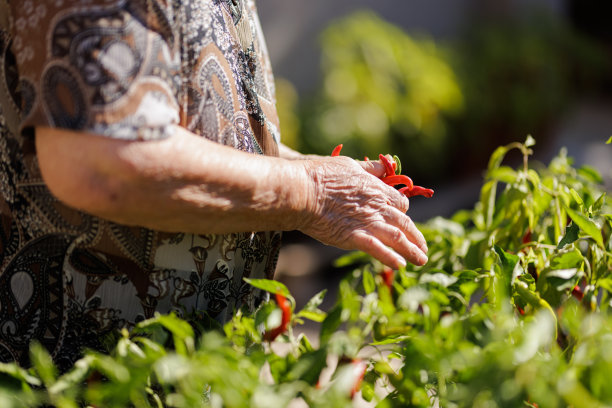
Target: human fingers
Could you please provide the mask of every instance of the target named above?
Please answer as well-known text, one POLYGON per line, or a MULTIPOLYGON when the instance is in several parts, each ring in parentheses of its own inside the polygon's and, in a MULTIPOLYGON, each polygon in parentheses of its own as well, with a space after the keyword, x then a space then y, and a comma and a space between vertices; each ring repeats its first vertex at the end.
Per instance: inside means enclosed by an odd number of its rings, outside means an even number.
POLYGON ((391 224, 380 223, 372 226, 371 233, 384 244, 396 252, 409 262, 419 266, 426 264, 428 259, 424 251, 414 243, 410 241, 404 232, 391 224))
MULTIPOLYGON (((383 178, 386 174, 388 176, 392 174, 387 174, 386 166, 379 160, 366 160, 362 161, 357 161, 362 167, 365 170, 369 173, 379 178, 383 178)), ((394 159, 390 154, 385 156, 389 161, 389 162, 394 163, 394 159)))
POLYGON ((419 248, 422 252, 427 253, 428 249, 426 241, 423 235, 411 218, 404 213, 394 208, 391 207, 386 210, 386 219, 389 224, 399 229, 405 235, 407 239, 419 248))
POLYGON ((383 164, 378 160, 370 160, 366 161, 357 161, 362 168, 367 172, 378 178, 382 178, 385 174, 385 168, 383 164))
POLYGON ((355 233, 352 239, 354 249, 360 250, 370 255, 384 264, 396 270, 402 267, 406 266, 406 260, 400 255, 382 243, 379 239, 364 231, 360 231, 355 233))

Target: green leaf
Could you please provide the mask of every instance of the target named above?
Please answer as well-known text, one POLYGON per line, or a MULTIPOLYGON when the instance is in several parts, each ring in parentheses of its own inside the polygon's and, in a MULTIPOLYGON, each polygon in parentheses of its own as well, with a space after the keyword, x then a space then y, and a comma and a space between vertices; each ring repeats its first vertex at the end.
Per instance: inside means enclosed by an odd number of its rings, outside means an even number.
POLYGON ((610 293, 612 293, 612 277, 607 277, 605 278, 599 279, 597 282, 597 286, 602 288, 609 292, 610 293))
POLYGON ((495 211, 495 203, 496 197, 497 181, 493 180, 484 184, 481 190, 481 196, 480 200, 483 207, 483 212, 485 224, 485 229, 489 229, 492 225, 495 211))
POLYGON ((280 282, 275 280, 261 279, 254 279, 244 278, 244 281, 248 283, 254 287, 268 292, 274 294, 281 294, 286 297, 291 297, 290 293, 288 289, 284 284, 280 282))
POLYGON ((598 226, 591 220, 586 216, 580 212, 575 211, 570 208, 566 206, 565 209, 574 222, 579 226, 581 230, 594 239, 597 244, 602 248, 604 248, 603 238, 598 226))
POLYGON ((376 285, 375 280, 372 274, 369 270, 365 270, 363 273, 363 284, 364 290, 366 294, 370 294, 376 290, 376 285))
POLYGON ((592 207, 595 213, 600 212, 606 202, 607 193, 605 192, 601 194, 595 202, 592 207))
POLYGON ((457 282, 458 278, 454 276, 443 273, 432 273, 434 274, 424 273, 419 279, 419 283, 428 283, 432 282, 437 284, 443 287, 448 287, 457 282))
POLYGON ((580 268, 584 262, 584 258, 581 252, 576 248, 575 248, 568 252, 564 252, 553 255, 549 261, 551 269, 559 269, 580 268))
POLYGON ((90 371, 90 367, 94 357, 89 355, 80 359, 75 363, 73 368, 67 373, 61 376, 53 385, 49 387, 49 392, 53 394, 59 394, 73 387, 80 385, 86 378, 90 371))
POLYGON ((606 142, 606 144, 612 144, 612 136, 610 136, 610 137, 606 142))
POLYGON ((488 177, 491 179, 504 182, 508 184, 511 184, 516 182, 518 175, 516 171, 511 168, 507 166, 502 166, 492 170, 488 173, 488 177))
POLYGON ((368 263, 371 261, 371 257, 364 252, 360 251, 353 251, 339 258, 334 261, 334 267, 339 268, 350 266, 355 264, 359 264, 368 263))
POLYGON ((319 379, 322 370, 326 367, 327 350, 323 348, 302 355, 294 365, 292 366, 287 375, 287 381, 303 381, 311 385, 315 385, 319 379))
POLYGON ((189 338, 193 338, 194 336, 193 328, 185 321, 179 318, 173 314, 167 315, 159 315, 156 320, 165 328, 169 331, 180 340, 183 341, 189 338))
POLYGON ((508 148, 505 146, 499 146, 493 153, 490 157, 488 167, 488 172, 490 172, 496 168, 498 168, 502 162, 506 153, 508 152, 508 148))
POLYGON ((57 374, 57 370, 50 355, 44 347, 40 343, 34 342, 30 348, 30 356, 32 364, 38 374, 45 385, 50 385, 55 381, 57 374))
POLYGON ((38 378, 32 375, 26 370, 20 367, 14 363, 0 363, 0 373, 5 374, 18 380, 24 383, 35 386, 40 386, 41 382, 38 378))
POLYGON ((540 287, 540 283, 545 279, 549 285, 557 291, 561 291, 572 288, 576 285, 578 277, 579 270, 576 268, 572 268, 568 269, 561 269, 547 270, 542 273, 538 282, 538 287, 540 287))
POLYGON ((499 257, 501 263, 503 275, 506 277, 512 277, 519 260, 519 257, 516 255, 510 254, 506 252, 499 246, 495 245, 494 248, 495 251, 499 257))
POLYGON ((393 158, 397 165, 396 172, 397 175, 401 174, 402 168, 401 162, 398 156, 397 155, 393 155, 393 158))
POLYGON ((577 170, 578 174, 588 180, 594 183, 599 184, 603 183, 603 179, 598 171, 594 167, 587 165, 583 165, 582 167, 577 170))
POLYGON ((529 169, 527 173, 527 176, 528 178, 536 188, 539 187, 541 180, 540 182, 540 178, 538 172, 532 169, 529 169))
POLYGON ((343 310, 341 306, 337 305, 328 314, 324 321, 322 322, 320 334, 320 344, 326 344, 342 323, 342 312, 343 310))
POLYGON ((323 311, 318 308, 322 303, 325 296, 327 292, 327 289, 321 291, 311 298, 300 312, 295 317, 301 317, 317 322, 322 322, 326 318, 327 314, 323 311))
POLYGON ((561 249, 562 248, 566 245, 570 244, 574 242, 578 239, 579 230, 580 230, 577 224, 573 222, 566 228, 566 230, 565 235, 559 243, 557 247, 557 249, 561 249))
POLYGON ((572 188, 570 188, 570 193, 573 198, 579 206, 581 208, 585 207, 584 206, 584 202, 578 193, 572 188))
POLYGON ((327 289, 324 289, 312 297, 303 308, 303 310, 317 310, 317 309, 323 302, 324 298, 327 293, 327 289))
POLYGON ((323 322, 327 316, 327 315, 324 311, 320 310, 302 310, 295 316, 298 318, 303 318, 319 323, 323 322))

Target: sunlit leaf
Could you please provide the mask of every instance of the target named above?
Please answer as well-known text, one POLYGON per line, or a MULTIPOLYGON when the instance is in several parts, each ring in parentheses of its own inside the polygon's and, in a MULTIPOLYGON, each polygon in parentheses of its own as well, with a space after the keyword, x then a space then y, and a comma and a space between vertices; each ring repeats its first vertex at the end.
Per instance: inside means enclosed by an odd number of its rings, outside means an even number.
POLYGON ((518 173, 510 167, 506 166, 501 166, 492 170, 488 173, 488 177, 491 179, 503 182, 509 184, 516 182, 518 175, 518 173))
POLYGON ((580 229, 576 223, 572 222, 566 229, 565 235, 559 243, 557 247, 559 249, 563 248, 566 245, 570 244, 574 242, 578 239, 580 229))
POLYGON ((584 165, 577 170, 577 171, 579 175, 592 182, 595 183, 600 184, 598 183, 603 183, 603 179, 600 174, 598 170, 591 166, 587 165, 584 165))
POLYGON ((288 289, 284 284, 280 282, 275 280, 261 279, 254 279, 244 278, 244 281, 248 283, 254 287, 268 292, 272 294, 281 294, 286 297, 290 297, 290 293, 288 289))
POLYGON ((490 157, 488 167, 488 171, 490 172, 500 166, 505 156, 508 151, 508 148, 504 146, 499 146, 493 153, 490 157))
POLYGON ((601 232, 596 224, 586 216, 580 212, 575 211, 568 207, 565 208, 565 209, 574 222, 580 227, 580 229, 592 238, 593 238, 598 245, 603 248, 604 247, 603 238, 601 232))
POLYGON ((57 375, 57 370, 49 353, 40 343, 34 343, 30 348, 30 357, 34 368, 42 380, 47 386, 54 382, 57 375))
POLYGON ((584 206, 584 202, 578 193, 572 188, 570 188, 570 193, 573 198, 578 204, 581 208, 584 206))
POLYGON ((368 294, 374 292, 376 289, 376 285, 375 280, 372 274, 369 270, 365 270, 363 273, 363 284, 365 293, 368 294))

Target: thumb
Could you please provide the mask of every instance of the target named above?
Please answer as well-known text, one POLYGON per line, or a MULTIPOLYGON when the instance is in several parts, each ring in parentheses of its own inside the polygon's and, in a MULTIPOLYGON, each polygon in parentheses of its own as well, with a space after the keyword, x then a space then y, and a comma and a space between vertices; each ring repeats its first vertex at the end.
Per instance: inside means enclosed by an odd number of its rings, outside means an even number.
POLYGON ((382 178, 385 174, 385 168, 383 164, 378 160, 371 160, 367 161, 357 161, 365 171, 377 177, 378 178, 382 178))

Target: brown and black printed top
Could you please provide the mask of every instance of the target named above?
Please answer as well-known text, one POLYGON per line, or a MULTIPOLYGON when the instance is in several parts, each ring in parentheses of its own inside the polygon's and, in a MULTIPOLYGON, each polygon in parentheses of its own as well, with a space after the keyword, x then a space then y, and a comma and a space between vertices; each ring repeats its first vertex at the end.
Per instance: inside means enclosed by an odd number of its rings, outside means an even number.
POLYGON ((52 196, 41 178, 34 147, 35 127, 42 125, 79 130, 113 138, 140 140, 171 137, 173 126, 183 126, 202 137, 256 154, 277 155, 279 138, 272 75, 253 0, 0 0, 0 309, 0 361, 17 360, 27 365, 27 346, 34 338, 46 347, 60 366, 70 366, 83 347, 100 348, 99 339, 111 329, 129 326, 155 313, 175 311, 181 315, 203 310, 222 323, 239 307, 254 308, 264 295, 245 284, 242 277, 272 278, 280 245, 280 232, 267 232, 220 235, 169 234, 148 229, 123 226, 68 208, 52 196))

